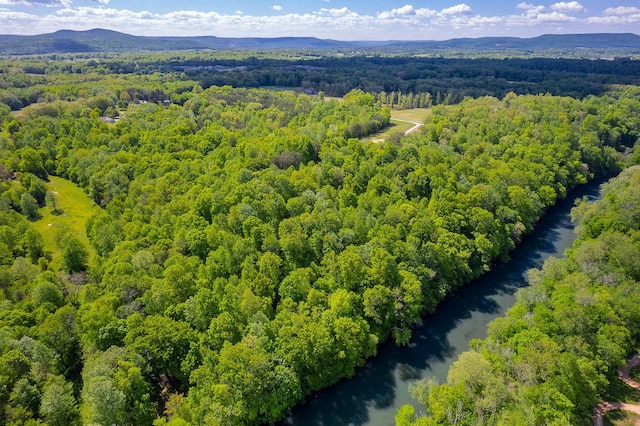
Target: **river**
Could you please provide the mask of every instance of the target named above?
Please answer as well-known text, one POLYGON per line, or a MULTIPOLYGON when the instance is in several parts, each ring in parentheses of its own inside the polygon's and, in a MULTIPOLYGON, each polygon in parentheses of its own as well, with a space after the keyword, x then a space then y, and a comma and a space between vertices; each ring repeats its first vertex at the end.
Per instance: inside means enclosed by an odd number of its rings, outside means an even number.
POLYGON ((366 365, 356 371, 356 375, 308 397, 305 403, 296 407, 279 425, 308 426, 328 426, 351 425, 382 426, 393 425, 397 409, 404 404, 414 404, 417 414, 422 408, 408 392, 409 383, 424 378, 435 377, 441 382, 445 381, 449 367, 461 352, 468 350, 470 339, 486 337, 487 324, 495 318, 503 315, 515 303, 515 292, 526 284, 526 271, 531 268, 540 267, 549 256, 561 257, 566 248, 570 247, 575 239, 570 214, 575 199, 585 196, 592 200, 597 198, 600 181, 582 186, 552 207, 538 223, 534 231, 510 254, 511 261, 497 265, 487 274, 463 287, 459 293, 443 302, 435 313, 424 318, 424 325, 414 330, 410 343, 406 346, 398 347, 390 340, 379 346, 377 355, 369 359, 366 365))

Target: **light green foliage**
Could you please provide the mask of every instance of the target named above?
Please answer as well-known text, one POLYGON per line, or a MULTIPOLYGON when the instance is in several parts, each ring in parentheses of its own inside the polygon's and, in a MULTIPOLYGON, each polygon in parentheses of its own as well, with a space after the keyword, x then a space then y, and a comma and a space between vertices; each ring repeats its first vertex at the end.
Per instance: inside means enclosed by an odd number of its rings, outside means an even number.
POLYGON ((151 400, 150 394, 151 388, 142 375, 146 372, 141 369, 142 359, 131 358, 124 348, 114 346, 103 352, 97 352, 87 361, 83 370, 83 383, 82 398, 85 405, 83 416, 85 423, 105 425, 118 424, 149 424, 154 417, 155 405, 151 400))
MULTIPOLYGON (((118 61, 97 62, 77 75, 62 73, 66 66, 54 60, 45 82, 33 79, 43 103, 29 106, 3 136, 0 163, 11 178, 0 181, 0 285, 8 302, 0 317, 3 328, 18 336, 28 336, 53 355, 40 362, 30 351, 12 352, 11 344, 1 351, 20 368, 32 365, 27 384, 12 376, 6 394, 24 395, 11 406, 16 419, 26 406, 34 419, 54 418, 55 409, 34 410, 29 395, 43 394, 49 375, 60 375, 75 388, 84 423, 150 424, 157 402, 166 402, 166 423, 226 424, 275 422, 305 396, 352 374, 374 353, 379 342, 392 336, 400 345, 409 342, 412 326, 457 287, 487 270, 519 242, 554 200, 589 179, 620 167, 620 153, 638 130, 621 124, 632 117, 639 100, 633 89, 620 88, 595 100, 541 96, 465 99, 461 104, 429 108, 424 130, 380 144, 357 139, 387 127, 391 112, 365 91, 351 91, 342 102, 293 93, 211 86, 177 73, 120 73, 148 66, 145 58, 118 63, 113 74, 99 76, 118 61), (43 220, 34 223, 38 233, 28 232, 28 221, 19 213, 22 196, 47 197, 42 184, 50 176, 46 189, 58 192, 60 215, 42 209, 43 220), (120 117, 117 123, 103 123, 100 114, 120 117)), ((566 345, 578 350, 585 345, 577 339, 557 344, 550 336, 582 326, 612 363, 637 332, 625 333, 618 321, 601 330, 572 307, 558 315, 549 313, 573 297, 550 298, 551 285, 541 278, 540 291, 522 297, 528 304, 514 321, 493 326, 503 342, 518 346, 510 362, 467 360, 428 407, 438 421, 470 420, 475 412, 487 419, 513 418, 499 411, 514 401, 527 400, 527 419, 553 419, 562 407, 588 405, 568 396, 554 406, 537 393, 513 395, 508 381, 497 379, 483 386, 486 371, 524 378, 533 386, 551 378, 569 388, 587 362, 560 358, 566 345), (558 325, 536 333, 524 333, 530 317, 542 321, 552 316, 558 325), (559 358, 568 373, 558 378, 551 361, 559 358), (525 349, 532 342, 539 342, 539 351, 525 349)), ((600 275, 617 284, 625 282, 623 274, 640 272, 638 258, 603 269, 600 259, 616 257, 636 244, 628 238, 620 250, 584 246, 578 260, 589 267, 579 276, 559 267, 556 274, 572 285, 600 275)), ((387 94, 387 104, 430 105, 431 95, 387 94)), ((589 306, 611 304, 613 298, 584 287, 575 299, 589 306)), ((584 390, 603 379, 595 365, 580 383, 584 390)), ((405 412, 402 421, 420 424, 432 422, 405 412)), ((437 104, 451 101, 451 94, 432 95, 437 104)), ((637 321, 632 304, 625 299, 623 308, 637 321)), ((633 222, 633 216, 610 219, 615 224, 633 222)), ((610 318, 614 311, 601 309, 599 315, 610 318)), ((231 74, 217 73, 207 78, 226 78, 231 74)))
POLYGON ((73 389, 71 384, 58 377, 53 377, 46 384, 42 395, 40 407, 40 413, 44 421, 48 424, 54 426, 65 426, 69 425, 80 424, 76 402, 73 396, 73 389))
MULTIPOLYGON (((522 289, 517 295, 517 303, 504 318, 498 318, 490 324, 487 339, 473 343, 474 350, 463 353, 450 369, 446 383, 440 386, 424 385, 416 387, 416 393, 422 403, 427 405, 429 419, 444 424, 454 424, 456 419, 461 419, 467 424, 483 423, 516 424, 576 424, 590 422, 593 408, 607 393, 609 384, 616 379, 616 370, 640 341, 637 309, 629 309, 640 302, 640 293, 637 288, 639 247, 637 238, 640 222, 629 219, 640 213, 640 198, 635 196, 640 188, 640 168, 633 166, 603 186, 604 199, 588 205, 582 204, 573 212, 581 218, 578 228, 581 232, 574 248, 567 253, 567 259, 549 259, 541 270, 529 272, 531 287, 522 289), (453 419, 450 413, 459 413, 453 419), (622 199, 625 208, 619 207, 622 199)), ((411 419, 409 410, 403 409, 397 414, 405 423, 411 419)))

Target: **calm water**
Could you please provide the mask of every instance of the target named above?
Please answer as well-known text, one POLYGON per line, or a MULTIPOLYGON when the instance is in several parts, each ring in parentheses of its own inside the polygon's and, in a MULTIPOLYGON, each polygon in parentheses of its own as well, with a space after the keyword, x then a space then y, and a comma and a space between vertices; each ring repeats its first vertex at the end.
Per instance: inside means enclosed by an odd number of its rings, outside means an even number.
POLYGON ((425 318, 423 326, 414 330, 409 346, 399 347, 392 342, 386 342, 379 347, 378 355, 368 360, 367 364, 358 370, 353 378, 344 380, 333 386, 308 397, 306 402, 293 410, 280 425, 311 426, 366 425, 373 426, 393 425, 396 412, 401 405, 412 404, 420 411, 420 405, 409 394, 408 387, 411 382, 422 378, 435 377, 441 382, 445 381, 449 367, 461 352, 468 350, 470 339, 486 337, 487 324, 498 316, 502 316, 514 303, 517 289, 526 285, 526 270, 539 266, 550 256, 560 257, 566 248, 570 247, 575 239, 569 215, 575 199, 586 196, 592 199, 597 198, 600 181, 583 186, 553 207, 539 223, 534 231, 511 254, 511 262, 494 266, 492 271, 464 287, 459 293, 442 303, 434 314, 425 318))

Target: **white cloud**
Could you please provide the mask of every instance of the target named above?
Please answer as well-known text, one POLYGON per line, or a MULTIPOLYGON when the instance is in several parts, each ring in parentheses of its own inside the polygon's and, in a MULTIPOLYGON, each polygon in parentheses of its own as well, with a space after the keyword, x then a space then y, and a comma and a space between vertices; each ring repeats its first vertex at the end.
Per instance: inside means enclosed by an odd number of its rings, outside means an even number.
MULTIPOLYGON (((61 7, 71 7, 72 0, 0 0, 0 5, 11 5, 15 6, 19 5, 32 6, 61 7)), ((104 4, 108 4, 111 0, 91 0, 97 3, 104 4)))
MULTIPOLYGON (((177 10, 169 13, 157 13, 105 7, 107 0, 93 0, 94 7, 61 7, 44 16, 10 11, 10 6, 0 10, 1 33, 10 34, 48 33, 61 29, 84 30, 94 28, 105 28, 137 35, 213 35, 223 37, 259 36, 264 37, 297 36, 311 36, 346 40, 409 39, 437 40, 446 38, 512 35, 526 37, 552 32, 637 32, 640 27, 640 9, 636 7, 610 7, 598 16, 571 15, 581 7, 579 2, 560 2, 548 7, 522 2, 510 13, 487 15, 477 15, 464 3, 440 10, 417 8, 410 4, 373 14, 361 14, 347 8, 323 8, 303 14, 283 13, 281 6, 276 14, 252 15, 238 11, 228 14, 210 12, 177 10)), ((38 0, 40 4, 64 6, 62 0, 38 0)), ((0 5, 15 5, 18 0, 0 0, 0 5)))
POLYGON ((0 0, 0 5, 20 5, 35 6, 37 5, 49 7, 68 7, 72 4, 70 0, 0 0))
POLYGON ((463 3, 459 4, 452 7, 446 8, 441 11, 443 15, 465 15, 472 14, 473 12, 470 6, 467 5, 463 3))
POLYGON ((527 3, 519 3, 516 7, 520 9, 524 9, 527 13, 527 14, 532 15, 544 12, 547 9, 543 6, 539 5, 535 5, 527 3))
MULTIPOLYGON (((618 26, 623 25, 633 26, 637 29, 640 24, 640 8, 620 6, 621 7, 616 7, 608 8, 603 12, 603 16, 591 17, 586 19, 586 22, 590 24, 597 25, 618 26)), ((636 33, 639 31, 635 30, 630 32, 636 33)))
POLYGON ((275 5, 271 6, 271 9, 277 11, 282 11, 283 9, 283 7, 279 5, 275 5))
POLYGON ((543 13, 536 15, 535 20, 538 22, 568 22, 575 21, 576 18, 569 16, 565 14, 554 11, 550 13, 543 13))
POLYGON ((392 11, 394 14, 408 16, 417 14, 416 13, 414 7, 411 5, 406 5, 400 8, 394 9, 392 11))
POLYGON ((400 8, 395 8, 390 11, 385 11, 378 14, 378 18, 386 20, 387 19, 392 19, 398 17, 408 16, 412 16, 416 15, 416 11, 412 5, 406 5, 400 8))
POLYGON ((522 2, 518 4, 517 3, 516 8, 528 10, 534 8, 538 7, 532 4, 522 2))
POLYGON ((439 12, 438 12, 434 10, 423 8, 416 10, 416 15, 421 18, 433 18, 439 15, 439 12))
POLYGON ((339 9, 335 8, 328 9, 324 8, 320 9, 320 13, 323 14, 329 15, 335 17, 340 17, 345 16, 351 13, 351 11, 346 7, 344 7, 339 9))
POLYGON ((553 4, 550 6, 552 10, 559 12, 571 13, 578 12, 584 12, 586 11, 585 7, 575 0, 570 2, 560 2, 553 4))
POLYGON ((627 15, 640 14, 640 8, 634 7, 629 7, 622 6, 613 8, 608 8, 602 13, 605 15, 627 15))

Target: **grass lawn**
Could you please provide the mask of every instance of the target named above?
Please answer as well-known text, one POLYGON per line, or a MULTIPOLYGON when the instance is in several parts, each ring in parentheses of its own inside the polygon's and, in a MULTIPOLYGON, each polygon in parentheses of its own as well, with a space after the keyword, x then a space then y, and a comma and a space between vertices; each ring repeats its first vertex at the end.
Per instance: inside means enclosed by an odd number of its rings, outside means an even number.
POLYGON ((56 268, 60 267, 60 250, 57 241, 60 236, 68 230, 80 239, 89 251, 91 258, 95 253, 85 233, 85 226, 88 219, 102 210, 86 195, 83 190, 70 181, 59 177, 50 176, 50 180, 47 184, 47 189, 52 192, 57 193, 59 210, 62 214, 54 215, 49 207, 40 208, 41 218, 32 224, 37 231, 42 235, 45 243, 45 250, 52 252, 52 266, 56 268))

